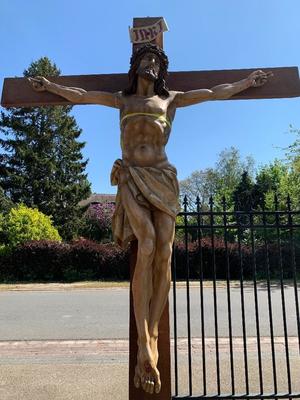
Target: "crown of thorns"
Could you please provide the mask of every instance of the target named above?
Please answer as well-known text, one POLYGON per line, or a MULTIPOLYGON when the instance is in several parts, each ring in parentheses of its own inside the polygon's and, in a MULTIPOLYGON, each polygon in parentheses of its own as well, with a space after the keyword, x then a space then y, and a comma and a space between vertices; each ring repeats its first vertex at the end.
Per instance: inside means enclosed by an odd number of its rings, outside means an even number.
POLYGON ((159 58, 160 66, 158 74, 158 78, 154 85, 154 89, 156 94, 169 97, 169 92, 166 84, 165 79, 168 73, 167 71, 168 65, 168 58, 162 49, 156 45, 147 43, 134 52, 131 57, 130 62, 130 69, 128 73, 129 83, 129 87, 122 92, 126 95, 134 94, 136 92, 137 84, 137 71, 139 66, 142 59, 145 54, 150 52, 154 54, 159 58))
POLYGON ((144 55, 149 52, 153 53, 158 56, 159 60, 160 60, 161 68, 167 72, 168 64, 169 64, 168 59, 168 58, 162 49, 158 46, 153 44, 147 43, 134 52, 131 57, 130 62, 130 66, 132 67, 137 64, 139 64, 144 55))

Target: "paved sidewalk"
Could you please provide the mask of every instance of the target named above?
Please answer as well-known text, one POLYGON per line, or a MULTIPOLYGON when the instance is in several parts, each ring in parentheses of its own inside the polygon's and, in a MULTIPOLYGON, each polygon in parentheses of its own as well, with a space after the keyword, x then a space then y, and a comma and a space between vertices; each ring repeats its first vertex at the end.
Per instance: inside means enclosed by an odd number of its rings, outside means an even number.
MULTIPOLYGON (((0 341, 0 400, 128 400, 128 340, 53 340, 51 341, 0 341)), ((178 339, 179 390, 181 394, 188 394, 188 386, 187 339, 178 339)), ((192 369, 194 393, 201 393, 202 359, 201 353, 202 343, 200 338, 192 340, 193 371, 192 369)), ((228 349, 229 343, 227 338, 220 338, 219 342, 222 392, 228 394, 230 379, 229 374, 230 368, 228 362, 228 349)), ((206 359, 208 382, 208 390, 215 394, 215 340, 209 337, 206 341, 206 359)), ((294 386, 294 390, 300 390, 300 382, 299 378, 300 364, 298 342, 297 338, 289 338, 291 366, 294 386)), ((234 345, 237 392, 243 392, 243 341, 239 338, 235 338, 234 345)), ((257 350, 255 338, 248 338, 248 357, 250 382, 257 382, 257 350)), ((279 371, 285 371, 285 358, 283 338, 275 338, 278 375, 279 384, 284 388, 285 384, 285 374, 279 371)), ((261 347, 264 358, 265 372, 264 381, 266 389, 272 390, 271 383, 271 368, 266 367, 270 360, 270 343, 269 338, 262 338, 261 347)), ((254 392, 258 389, 256 384, 250 385, 254 392)))
MULTIPOLYGON (((12 364, 24 362, 37 363, 54 362, 59 363, 60 361, 72 363, 83 362, 127 363, 129 355, 128 351, 129 347, 129 340, 117 340, 103 339, 101 340, 44 340, 38 341, 34 340, 14 341, 0 341, 0 364, 12 364)), ((201 355, 202 343, 202 338, 192 338, 191 347, 194 356, 201 355)), ((177 343, 178 354, 187 354, 188 348, 188 338, 178 338, 177 343)), ((228 354, 229 348, 229 338, 218 338, 218 345, 220 354, 228 354)), ((289 347, 290 355, 297 355, 298 349, 298 338, 294 337, 289 337, 289 347)), ((247 350, 249 354, 256 354, 257 350, 257 343, 256 338, 247 338, 247 350)), ((274 342, 277 353, 284 353, 285 349, 284 337, 275 337, 274 342)), ((233 345, 235 354, 241 354, 244 350, 242 338, 233 338, 233 345)), ((205 347, 206 353, 215 353, 215 338, 205 338, 205 347)), ((262 354, 270 351, 270 337, 262 337, 260 342, 262 354)), ((170 340, 173 354, 174 339, 170 340)))

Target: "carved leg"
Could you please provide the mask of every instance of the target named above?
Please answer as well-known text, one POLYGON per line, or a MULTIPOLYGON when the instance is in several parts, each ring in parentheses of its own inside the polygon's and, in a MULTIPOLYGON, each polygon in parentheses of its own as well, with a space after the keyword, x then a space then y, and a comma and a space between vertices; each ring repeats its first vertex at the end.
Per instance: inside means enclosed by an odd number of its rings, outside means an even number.
POLYGON ((154 214, 154 220, 156 236, 156 249, 153 267, 153 291, 154 295, 151 300, 150 311, 149 329, 150 339, 150 343, 156 366, 158 361, 158 330, 159 322, 167 300, 171 282, 171 264, 172 246, 174 238, 175 228, 175 220, 168 215, 160 211, 156 211, 154 214))
POLYGON ((138 248, 136 265, 132 283, 132 290, 135 316, 138 335, 138 354, 134 382, 136 387, 142 386, 147 393, 159 392, 161 387, 159 372, 156 367, 150 345, 149 325, 150 303, 153 291, 152 280, 152 266, 154 258, 156 237, 150 211, 147 209, 138 205, 135 201, 126 184, 121 187, 121 193, 122 203, 126 211, 131 227, 138 241, 138 248))

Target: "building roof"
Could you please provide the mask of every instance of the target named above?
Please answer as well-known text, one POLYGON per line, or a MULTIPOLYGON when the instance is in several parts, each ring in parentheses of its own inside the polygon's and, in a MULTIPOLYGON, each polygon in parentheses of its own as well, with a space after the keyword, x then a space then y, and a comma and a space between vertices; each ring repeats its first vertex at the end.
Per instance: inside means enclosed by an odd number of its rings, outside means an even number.
POLYGON ((86 199, 79 202, 79 206, 81 207, 85 207, 93 203, 106 203, 104 202, 111 203, 115 203, 116 194, 101 194, 93 193, 90 197, 86 199))

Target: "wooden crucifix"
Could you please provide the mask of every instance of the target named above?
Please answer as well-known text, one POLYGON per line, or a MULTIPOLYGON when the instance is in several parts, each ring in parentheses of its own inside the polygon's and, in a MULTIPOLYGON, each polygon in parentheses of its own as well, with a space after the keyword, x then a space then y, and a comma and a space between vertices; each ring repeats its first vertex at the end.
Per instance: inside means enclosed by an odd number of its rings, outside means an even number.
POLYGON ((55 78, 31 80, 32 88, 25 78, 5 79, 1 105, 8 107, 25 107, 51 105, 84 104, 100 104, 120 109, 122 160, 115 161, 111 175, 112 183, 118 185, 116 212, 113 221, 113 229, 115 238, 121 246, 137 238, 139 242, 132 246, 138 249, 133 252, 131 284, 130 359, 130 371, 129 400, 147 400, 154 392, 157 400, 171 399, 170 370, 170 346, 167 296, 170 284, 170 264, 176 214, 178 210, 178 185, 175 168, 168 162, 165 150, 176 108, 216 99, 247 99, 293 97, 300 96, 300 84, 297 68, 264 68, 264 71, 244 70, 188 72, 171 72, 167 82, 172 90, 168 91, 165 81, 168 62, 162 48, 163 19, 159 18, 135 18, 132 36, 136 42, 129 72, 129 85, 125 74, 78 76, 63 76, 55 78), (273 76, 266 85, 269 75, 272 70, 273 76))
MULTIPOLYGON (((229 100, 258 99, 285 98, 300 97, 300 83, 298 71, 298 67, 287 67, 277 68, 264 68, 264 72, 272 71, 274 75, 269 84, 262 87, 257 91, 253 87, 232 96, 229 100)), ((209 88, 225 82, 234 82, 244 78, 255 69, 237 69, 235 70, 195 71, 169 72, 167 79, 167 84, 172 90, 181 91, 187 91, 202 88, 209 88)), ((81 103, 71 102, 61 97, 48 92, 39 93, 33 92, 25 78, 6 78, 4 81, 1 104, 4 107, 30 107, 46 105, 56 105, 83 104, 81 103)), ((79 87, 89 91, 93 90, 98 90, 112 92, 116 92, 123 89, 128 83, 128 75, 125 73, 118 73, 114 74, 84 75, 61 76, 51 79, 53 82, 68 86, 79 87)), ((133 27, 140 27, 152 25, 163 18, 160 17, 156 18, 134 18, 133 23, 133 27)), ((162 32, 152 41, 162 47, 162 32)))

